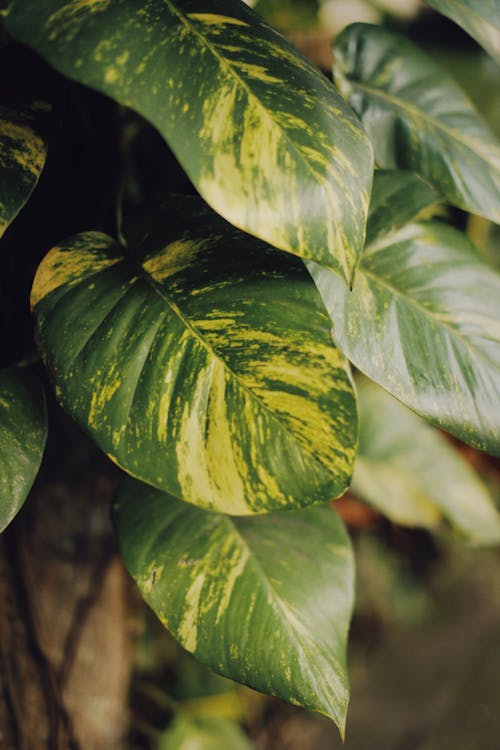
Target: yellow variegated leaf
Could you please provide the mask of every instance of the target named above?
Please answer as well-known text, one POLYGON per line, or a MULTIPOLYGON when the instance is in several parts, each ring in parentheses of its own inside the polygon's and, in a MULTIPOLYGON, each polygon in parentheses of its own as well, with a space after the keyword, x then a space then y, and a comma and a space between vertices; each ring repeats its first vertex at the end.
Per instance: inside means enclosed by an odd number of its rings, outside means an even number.
POLYGON ((45 163, 47 148, 47 141, 42 124, 49 108, 47 104, 40 102, 35 102, 28 106, 6 107, 0 105, 0 238, 27 201, 35 186, 45 163))
POLYGON ((349 538, 338 516, 328 506, 250 518, 234 518, 194 508, 142 483, 127 479, 121 487, 114 510, 114 520, 123 557, 142 594, 164 624, 186 649, 217 672, 264 692, 331 716, 343 734, 349 693, 346 665, 346 642, 354 595, 354 562, 349 538))
POLYGON ((429 56, 406 38, 386 29, 366 24, 352 24, 339 35, 334 44, 336 82, 360 117, 371 139, 377 164, 386 169, 407 169, 418 173, 443 194, 450 203, 500 223, 500 143, 455 81, 429 56))
POLYGON ((138 111, 157 127, 206 201, 232 224, 286 251, 323 263, 350 281, 362 250, 373 163, 371 148, 358 119, 327 78, 241 0, 213 0, 209 5, 201 0, 144 0, 138 4, 127 0, 12 0, 4 23, 11 34, 33 47, 63 73, 99 90, 138 111))
POLYGON ((28 371, 15 367, 0 369, 0 533, 4 530, 22 506, 30 490, 39 468, 44 450, 47 433, 45 402, 44 393, 38 380, 28 371))
POLYGON ((350 293, 335 275, 315 264, 308 265, 332 317, 334 341, 359 369, 420 415, 472 445, 495 455, 500 454, 500 275, 485 263, 465 236, 455 229, 437 221, 410 224, 376 240, 366 249, 350 293))
POLYGON ((277 252, 229 225, 197 199, 179 198, 163 207, 150 234, 125 257, 109 237, 95 233, 80 234, 49 253, 37 272, 31 298, 38 321, 37 336, 53 374, 58 398, 118 464, 137 477, 199 506, 240 515, 325 501, 342 494, 349 484, 357 437, 355 398, 346 361, 330 341, 330 321, 318 294, 300 259, 277 252))

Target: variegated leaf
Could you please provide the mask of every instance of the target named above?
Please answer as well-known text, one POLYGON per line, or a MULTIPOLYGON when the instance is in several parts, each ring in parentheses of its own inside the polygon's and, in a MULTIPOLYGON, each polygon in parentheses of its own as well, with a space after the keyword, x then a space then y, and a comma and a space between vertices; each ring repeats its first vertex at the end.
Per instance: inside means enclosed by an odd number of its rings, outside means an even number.
POLYGON ((0 238, 28 200, 39 178, 45 162, 47 150, 47 139, 43 122, 50 106, 42 102, 33 102, 30 107, 19 106, 15 108, 0 106, 0 238))
POLYGON ((420 177, 414 173, 400 170, 375 170, 374 181, 369 210, 366 239, 368 245, 380 236, 386 235, 417 218, 430 218, 426 215, 433 212, 442 199, 438 193, 420 177))
POLYGON ((95 233, 81 234, 49 252, 37 272, 31 298, 38 320, 37 335, 53 375, 59 400, 118 464, 133 475, 197 505, 238 515, 326 501, 343 493, 350 480, 357 436, 355 399, 347 363, 330 341, 330 320, 301 260, 275 251, 229 225, 197 199, 179 198, 168 204, 157 219, 158 227, 127 260, 109 237, 95 233))
POLYGON ((44 449, 47 433, 46 415, 44 393, 38 380, 28 371, 13 367, 0 370, 0 532, 4 530, 22 506, 38 472, 44 449))
POLYGON ((413 526, 434 527, 444 516, 461 535, 474 544, 500 543, 500 516, 485 486, 471 466, 441 434, 390 396, 375 384, 363 379, 358 384, 360 420, 360 439, 352 486, 354 493, 372 504, 397 523, 413 526))
POLYGON ((103 92, 140 113, 157 127, 206 201, 234 225, 286 251, 318 261, 350 279, 362 250, 373 163, 370 145, 355 115, 325 76, 240 0, 215 0, 208 5, 202 0, 145 0, 139 4, 126 0, 12 0, 4 23, 11 34, 36 49, 61 72, 103 92))
POLYGON ((353 24, 340 34, 334 45, 336 82, 362 120, 372 142, 376 161, 380 167, 407 169, 421 174, 453 204, 500 223, 500 144, 460 88, 441 67, 410 41, 384 28, 363 24, 353 24))
POLYGON ((158 750, 250 750, 254 747, 236 723, 223 718, 211 717, 193 718, 180 715, 159 739, 158 750))
POLYGON ((423 222, 409 225, 367 247, 350 293, 336 275, 310 262, 309 267, 332 318, 334 340, 347 357, 363 372, 416 412, 468 443, 495 455, 500 453, 500 275, 483 261, 465 236, 453 228, 438 222, 423 222))
POLYGON ((500 0, 426 0, 427 4, 453 20, 479 42, 492 56, 500 64, 500 0))
POLYGON ((338 516, 328 506, 253 518, 233 518, 197 509, 138 482, 127 480, 122 487, 114 511, 118 537, 125 562, 145 598, 164 624, 188 651, 220 673, 269 694, 326 714, 332 718, 343 733, 348 697, 348 680, 345 666, 347 633, 353 602, 353 556, 348 536, 338 516))

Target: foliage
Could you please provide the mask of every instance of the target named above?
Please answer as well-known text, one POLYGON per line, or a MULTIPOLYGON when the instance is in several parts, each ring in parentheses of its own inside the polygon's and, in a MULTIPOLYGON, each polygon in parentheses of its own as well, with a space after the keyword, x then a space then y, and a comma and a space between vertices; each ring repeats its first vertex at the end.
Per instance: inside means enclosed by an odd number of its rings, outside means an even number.
MULTIPOLYGON (((59 402, 127 474, 113 512, 123 558, 145 599, 186 649, 221 674, 332 717, 343 734, 348 700, 345 654, 353 599, 353 555, 340 518, 324 503, 343 495, 352 480, 354 490, 397 522, 434 527, 443 516, 467 539, 481 545, 500 541, 500 519, 487 490, 446 438, 364 379, 357 396, 348 361, 419 415, 473 447, 500 456, 500 279, 460 229, 446 221, 458 208, 497 222, 500 216, 500 147, 492 132, 452 78, 425 53, 396 32, 364 24, 350 25, 335 41, 334 85, 285 39, 240 0, 217 0, 208 8, 201 0, 36 0, 9 0, 1 15, 9 37, 30 47, 65 77, 103 93, 155 125, 200 195, 147 196, 145 204, 127 212, 119 197, 116 239, 94 227, 57 242, 38 267, 31 294, 38 344, 59 402)), ((26 371, 0 371, 0 489, 0 529, 8 524, 25 499, 40 464, 46 432, 43 399, 36 381, 26 371)), ((51 104, 36 90, 31 97, 0 101, 0 234, 5 232, 28 200, 44 167, 51 104)), ((233 725, 178 719, 164 738, 163 747, 212 747, 215 734, 233 748, 247 743, 233 725)), ((465 5, 458 16, 449 3, 430 3, 457 20, 491 51, 500 9, 487 1, 465 5)))

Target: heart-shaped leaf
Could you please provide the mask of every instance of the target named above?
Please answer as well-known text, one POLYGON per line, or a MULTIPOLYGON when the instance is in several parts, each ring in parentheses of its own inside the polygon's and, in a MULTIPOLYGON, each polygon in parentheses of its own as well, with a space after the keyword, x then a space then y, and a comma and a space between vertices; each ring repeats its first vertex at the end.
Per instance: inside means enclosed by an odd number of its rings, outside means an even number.
POLYGON ((350 293, 336 275, 314 264, 309 267, 332 318, 334 340, 347 357, 363 372, 416 412, 468 443, 495 455, 500 454, 500 275, 483 261, 465 236, 453 228, 438 222, 423 222, 409 225, 367 247, 350 293))
POLYGON ((448 16, 479 42, 492 56, 500 64, 500 0, 426 0, 427 4, 434 8, 444 15, 448 16))
POLYGON ((180 198, 169 203, 157 220, 159 226, 136 251, 132 260, 127 260, 109 237, 95 233, 82 234, 52 250, 38 268, 31 297, 38 320, 38 338, 53 374, 59 401, 88 430, 103 449, 129 473, 201 507, 237 514, 253 513, 326 501, 344 492, 350 480, 357 441, 356 404, 347 362, 331 342, 329 317, 302 262, 236 230, 196 199, 180 198))
POLYGON ((196 718, 186 717, 181 715, 173 721, 172 726, 159 738, 158 750, 252 750, 253 746, 237 724, 226 719, 215 717, 204 717, 196 718))
POLYGON ((46 131, 43 124, 50 106, 42 102, 35 102, 28 106, 13 108, 0 105, 0 238, 28 200, 39 178, 45 162, 47 150, 46 131))
POLYGON ((0 370, 0 532, 4 530, 22 506, 38 472, 46 442, 47 428, 44 393, 38 380, 29 372, 23 369, 13 367, 0 370))
POLYGON ((386 29, 366 24, 353 24, 340 34, 334 45, 336 82, 361 118, 371 139, 378 165, 386 169, 401 168, 419 173, 441 192, 450 203, 500 223, 500 145, 460 88, 439 65, 408 40, 386 29))
POLYGON ((371 148, 358 119, 325 76, 305 59, 296 49, 239 0, 215 0, 207 5, 203 0, 83 1, 79 0, 12 0, 4 23, 12 35, 30 45, 63 73, 105 93, 136 110, 157 127, 206 201, 233 224, 281 249, 312 259, 336 270, 349 281, 361 255, 373 164, 371 148))
POLYGON ((360 421, 360 439, 352 486, 354 493, 372 504, 397 523, 420 526, 433 527, 444 517, 471 542, 479 544, 500 543, 500 517, 485 486, 471 466, 445 437, 373 383, 363 379, 358 385, 360 421))
POLYGON ((345 664, 347 634, 353 602, 353 556, 348 536, 338 516, 328 507, 246 518, 233 518, 197 509, 136 481, 127 480, 122 487, 114 511, 118 536, 125 563, 145 598, 164 624, 188 651, 220 673, 264 692, 326 714, 343 730, 348 699, 348 681, 345 664))

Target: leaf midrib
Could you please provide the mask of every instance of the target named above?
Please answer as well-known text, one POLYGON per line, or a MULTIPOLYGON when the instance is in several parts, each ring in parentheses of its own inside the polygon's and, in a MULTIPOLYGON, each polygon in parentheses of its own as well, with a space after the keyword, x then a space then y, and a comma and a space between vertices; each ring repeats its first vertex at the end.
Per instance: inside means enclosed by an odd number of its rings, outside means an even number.
MULTIPOLYGON (((388 93, 381 89, 347 76, 350 85, 364 91, 369 95, 373 97, 377 97, 388 102, 396 109, 413 114, 415 119, 421 120, 427 123, 436 130, 444 132, 451 139, 457 141, 466 147, 471 153, 485 161, 486 160, 482 153, 483 144, 475 138, 470 137, 469 139, 462 137, 460 131, 455 130, 436 117, 428 114, 425 110, 419 108, 407 100, 388 93)), ((472 108, 469 113, 478 117, 472 108)), ((492 147, 496 145, 492 139, 492 147)))
MULTIPOLYGON (((226 515, 221 515, 220 518, 225 524, 229 526, 230 530, 237 538, 242 547, 246 550, 250 559, 265 590, 276 604, 283 617, 282 621, 288 625, 287 630, 293 635, 297 634, 302 637, 310 635, 308 629, 300 619, 276 591, 269 578, 266 574, 256 554, 233 519, 226 515), (298 627, 293 624, 298 622, 298 627)), ((308 671, 314 683, 318 681, 311 669, 308 656, 306 649, 302 645, 300 638, 292 639, 297 650, 303 654, 305 663, 308 671)), ((344 671, 341 665, 335 657, 335 671, 337 665, 344 671)), ((317 645, 313 639, 309 639, 313 646, 317 645)), ((335 714, 337 717, 337 710, 335 714)))
MULTIPOLYGON (((181 10, 177 9, 171 0, 163 0, 167 5, 173 14, 177 16, 193 36, 197 38, 201 45, 207 48, 218 61, 221 67, 231 74, 239 85, 246 93, 249 99, 254 100, 267 119, 273 123, 273 126, 278 128, 287 142, 288 142, 311 174, 319 184, 329 184, 328 180, 325 176, 320 174, 308 160, 290 134, 264 105, 248 84, 241 76, 228 59, 221 55, 216 46, 211 43, 207 36, 203 35, 181 10)), ((346 253, 342 254, 346 259, 346 253)))
POLYGON ((486 353, 475 345, 458 330, 454 328, 448 323, 433 315, 431 311, 414 298, 410 297, 401 290, 391 284, 373 271, 367 269, 363 263, 357 272, 371 278, 375 283, 391 292, 396 297, 401 298, 408 307, 412 307, 418 311, 427 320, 431 319, 438 325, 446 330, 450 336, 459 340, 470 353, 483 359, 488 366, 495 366, 486 353))
MULTIPOLYGON (((337 476, 311 449, 307 442, 290 430, 289 426, 275 413, 246 385, 228 364, 219 351, 208 344, 192 322, 187 318, 177 304, 172 300, 170 296, 160 285, 144 268, 140 263, 124 256, 124 263, 129 262, 145 281, 169 306, 172 311, 181 321, 190 332, 209 353, 215 359, 220 362, 224 368, 235 380, 240 388, 246 392, 254 402, 258 403, 268 416, 270 420, 278 424, 281 430, 295 441, 299 446, 312 460, 316 464, 334 480, 337 476)), ((342 446, 336 450, 342 450, 342 446)))

